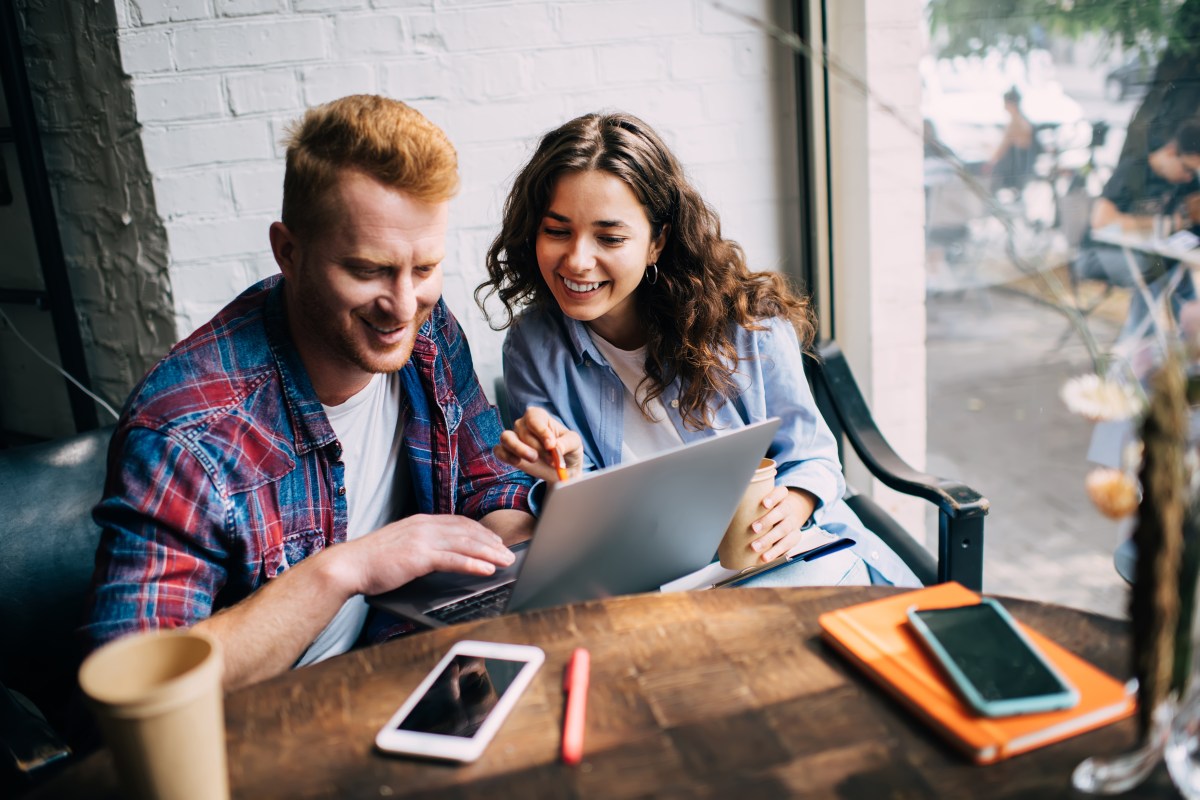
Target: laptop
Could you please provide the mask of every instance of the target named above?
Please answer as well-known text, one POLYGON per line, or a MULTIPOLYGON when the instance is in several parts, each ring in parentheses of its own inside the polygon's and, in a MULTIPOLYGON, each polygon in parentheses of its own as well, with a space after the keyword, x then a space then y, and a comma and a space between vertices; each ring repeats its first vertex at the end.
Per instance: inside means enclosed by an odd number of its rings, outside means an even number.
POLYGON ((388 593, 367 597, 369 604, 395 615, 433 628, 484 617, 618 595, 650 591, 710 563, 740 499, 781 423, 777 417, 634 461, 585 474, 573 480, 550 486, 532 540, 514 547, 515 563, 484 578, 453 573, 432 573, 388 593))

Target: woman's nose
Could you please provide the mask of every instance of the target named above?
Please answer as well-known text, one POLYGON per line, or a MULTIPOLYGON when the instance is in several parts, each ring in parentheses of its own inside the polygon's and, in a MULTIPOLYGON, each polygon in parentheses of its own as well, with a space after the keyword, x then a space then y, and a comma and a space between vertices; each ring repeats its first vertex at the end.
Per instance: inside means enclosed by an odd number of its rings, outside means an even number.
POLYGON ((568 244, 564 260, 565 266, 573 271, 582 272, 590 269, 594 262, 594 258, 590 248, 583 237, 577 237, 568 244))

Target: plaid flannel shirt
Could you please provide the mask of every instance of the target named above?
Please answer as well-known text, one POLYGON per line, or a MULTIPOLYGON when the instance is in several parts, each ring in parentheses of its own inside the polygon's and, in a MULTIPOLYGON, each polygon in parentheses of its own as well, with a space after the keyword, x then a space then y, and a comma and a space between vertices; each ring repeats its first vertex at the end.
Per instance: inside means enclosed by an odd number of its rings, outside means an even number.
MULTIPOLYGON (((83 636, 88 650, 134 630, 189 626, 240 600, 303 559, 347 538, 347 510, 341 449, 288 333, 279 276, 250 287, 212 320, 175 347, 143 380, 129 399, 110 445, 105 493, 92 515, 103 529, 83 636)), ((441 300, 420 331, 409 363, 402 368, 404 431, 403 449, 412 475, 411 507, 417 513, 462 514, 477 519, 496 509, 528 509, 529 477, 500 463, 490 452, 501 430, 498 416, 481 391, 462 329, 441 300)))

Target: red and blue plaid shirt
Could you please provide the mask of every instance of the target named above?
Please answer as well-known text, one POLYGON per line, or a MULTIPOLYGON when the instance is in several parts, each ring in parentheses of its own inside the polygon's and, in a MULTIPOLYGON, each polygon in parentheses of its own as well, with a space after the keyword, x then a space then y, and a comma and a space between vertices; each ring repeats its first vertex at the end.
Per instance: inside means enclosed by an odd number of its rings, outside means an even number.
MULTIPOLYGON (((128 401, 110 445, 105 493, 92 515, 103 530, 83 637, 88 649, 138 629, 189 626, 242 599, 305 558, 347 538, 347 510, 341 449, 288 332, 278 275, 249 288, 208 323, 179 344, 143 379, 128 401)), ((415 513, 461 514, 477 519, 496 509, 528 509, 529 477, 495 459, 491 451, 501 432, 499 418, 480 388, 462 329, 441 300, 417 337, 412 357, 402 370, 404 431, 403 448, 412 475, 412 508, 415 513)))

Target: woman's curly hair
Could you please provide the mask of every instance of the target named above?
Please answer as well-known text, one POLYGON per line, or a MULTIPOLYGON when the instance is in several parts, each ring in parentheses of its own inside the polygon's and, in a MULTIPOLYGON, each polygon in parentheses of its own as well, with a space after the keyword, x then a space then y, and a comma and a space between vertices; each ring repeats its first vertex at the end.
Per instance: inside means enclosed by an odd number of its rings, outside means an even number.
POLYGON ((780 316, 792 322, 805 349, 811 344, 816 329, 808 300, 793 293, 779 273, 749 271, 741 246, 721 236, 719 217, 688 181, 680 164, 656 133, 639 118, 623 113, 581 115, 544 136, 530 162, 519 172, 504 205, 501 231, 490 245, 485 262, 490 278, 478 286, 474 296, 482 309, 490 295, 498 295, 505 309, 502 319, 492 327, 498 331, 510 326, 516 313, 529 306, 554 310, 558 306, 538 267, 535 248, 538 233, 558 179, 568 173, 598 170, 615 176, 630 187, 647 214, 654 239, 669 225, 667 240, 657 262, 658 280, 652 284, 643 280, 636 291, 636 307, 647 336, 646 391, 640 403, 642 411, 676 379, 680 381, 679 410, 686 425, 696 430, 711 425, 713 411, 736 394, 737 355, 732 323, 756 330, 762 320, 780 316))

